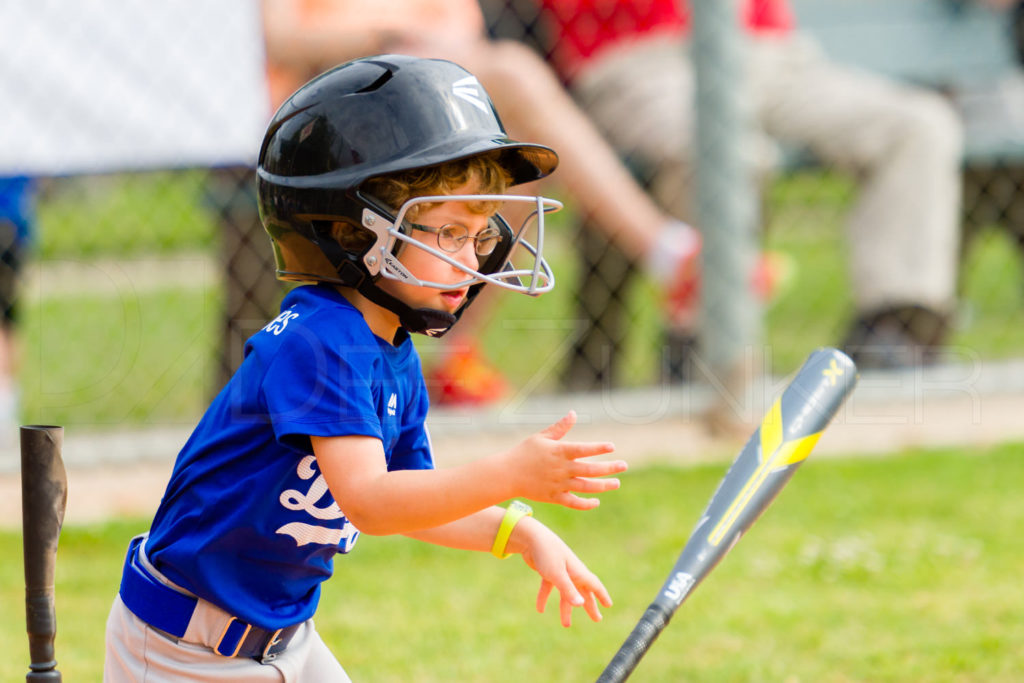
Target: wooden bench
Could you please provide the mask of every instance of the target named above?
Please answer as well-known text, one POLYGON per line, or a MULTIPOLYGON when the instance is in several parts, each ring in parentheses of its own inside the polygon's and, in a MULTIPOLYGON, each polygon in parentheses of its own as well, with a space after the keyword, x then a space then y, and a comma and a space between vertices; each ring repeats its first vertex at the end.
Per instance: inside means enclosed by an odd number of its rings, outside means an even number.
POLYGON ((965 166, 1002 160, 1024 160, 1024 86, 1019 50, 1015 42, 1016 19, 1011 12, 990 9, 973 0, 790 0, 800 28, 814 36, 834 61, 863 68, 900 80, 933 88, 948 94, 963 117, 966 133, 965 166))
MULTIPOLYGON (((965 252, 980 227, 998 225, 1008 230, 1024 253, 1024 9, 995 11, 974 0, 790 0, 799 29, 817 38, 830 58, 946 93, 961 114, 965 129, 963 247, 965 252)), ((582 225, 579 230, 580 277, 577 282, 577 317, 581 324, 562 383, 569 389, 592 389, 616 383, 616 362, 631 325, 627 302, 629 285, 639 270, 597 232, 582 225)), ((520 39, 544 54, 551 38, 537 19, 535 0, 480 0, 493 36, 520 39)), ((666 342, 672 350, 666 359, 669 376, 676 379, 685 374, 687 339, 669 336, 666 342)), ((781 172, 792 171, 818 162, 805 150, 785 150, 781 172)), ((643 169, 632 168, 642 182, 643 169)))
MULTIPOLYGON (((996 224, 1008 230, 1024 254, 1024 70, 1021 65, 1021 32, 1024 27, 1024 11, 997 11, 968 0, 791 0, 799 28, 818 39, 826 53, 837 61, 938 90, 948 96, 962 116, 965 131, 962 253, 966 252, 980 228, 996 224)), ((594 231, 584 228, 579 231, 581 268, 577 294, 577 316, 582 324, 563 378, 567 389, 593 389, 616 383, 616 362, 631 324, 625 304, 629 283, 638 270, 594 231)), ((666 370, 671 380, 687 378, 687 355, 695 339, 666 333, 666 370)), ((817 163, 807 150, 785 150, 782 173, 817 163)))
POLYGON ((801 27, 815 36, 832 59, 945 92, 961 115, 965 132, 962 254, 966 252, 980 228, 996 224, 1006 229, 1024 253, 1024 47, 1024 5, 1009 11, 994 10, 972 0, 791 0, 801 27))

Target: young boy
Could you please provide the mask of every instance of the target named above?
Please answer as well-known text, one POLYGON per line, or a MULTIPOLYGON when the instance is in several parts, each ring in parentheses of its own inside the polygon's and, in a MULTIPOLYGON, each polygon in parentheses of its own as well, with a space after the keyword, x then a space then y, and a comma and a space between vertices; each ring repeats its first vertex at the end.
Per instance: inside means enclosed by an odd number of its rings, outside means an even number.
POLYGON ((506 187, 550 174, 558 160, 550 148, 509 141, 484 91, 470 74, 450 62, 386 55, 343 64, 305 85, 283 104, 271 122, 260 153, 258 176, 261 214, 275 249, 279 278, 309 283, 287 294, 280 315, 247 342, 244 363, 212 404, 181 452, 149 533, 132 541, 108 624, 105 681, 348 681, 347 675, 315 631, 312 620, 322 582, 334 572, 334 555, 351 551, 360 533, 404 535, 445 546, 521 556, 542 578, 536 607, 542 611, 552 588, 559 590, 561 622, 569 627, 573 606, 600 620, 598 604, 611 605, 607 590, 556 534, 531 517, 527 507, 515 502, 506 510, 494 506, 515 496, 587 510, 599 501, 575 495, 617 489, 622 461, 580 461, 613 451, 612 444, 563 441, 576 419, 572 413, 505 452, 462 466, 436 471, 424 421, 428 402, 410 331, 439 336, 454 324, 485 283, 532 294, 550 289, 554 279, 540 252, 494 212, 502 201, 528 201, 536 210, 537 247, 542 246, 544 214, 558 203, 538 197, 504 197, 506 187), (510 266, 511 251, 519 246, 533 258, 527 267, 510 266))

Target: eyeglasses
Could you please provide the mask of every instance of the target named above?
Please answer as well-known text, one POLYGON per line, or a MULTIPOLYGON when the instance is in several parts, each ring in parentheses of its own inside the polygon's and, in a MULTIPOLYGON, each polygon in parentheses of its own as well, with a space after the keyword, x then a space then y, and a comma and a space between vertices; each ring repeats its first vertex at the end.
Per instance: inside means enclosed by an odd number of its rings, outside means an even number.
POLYGON ((428 226, 409 222, 408 225, 415 230, 436 234, 439 248, 450 253, 457 253, 462 249, 468 239, 475 240, 475 253, 479 256, 487 256, 492 254, 498 244, 503 238, 498 228, 491 226, 484 229, 474 236, 469 236, 469 230, 466 226, 456 223, 451 223, 438 227, 428 226))

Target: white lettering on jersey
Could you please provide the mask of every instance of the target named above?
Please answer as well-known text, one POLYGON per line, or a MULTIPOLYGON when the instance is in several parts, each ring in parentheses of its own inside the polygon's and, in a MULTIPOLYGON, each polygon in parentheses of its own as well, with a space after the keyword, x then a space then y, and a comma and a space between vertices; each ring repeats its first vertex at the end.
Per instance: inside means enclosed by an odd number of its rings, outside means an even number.
POLYGON ((397 409, 397 396, 395 393, 391 393, 387 405, 387 414, 390 416, 395 416, 397 409))
MULTIPOLYGON (((323 507, 317 507, 316 503, 322 499, 328 488, 325 478, 321 475, 316 477, 306 494, 294 489, 283 491, 280 497, 281 505, 290 510, 301 510, 318 519, 338 519, 344 515, 333 500, 330 505, 323 507)), ((297 475, 304 480, 310 480, 317 472, 313 466, 316 460, 312 454, 302 459, 297 467, 297 475)))
MULTIPOLYGON (((323 475, 317 475, 315 455, 308 455, 299 462, 296 472, 299 477, 305 481, 315 478, 306 493, 293 489, 283 491, 279 499, 282 506, 290 510, 300 510, 317 519, 323 520, 344 519, 344 514, 333 500, 329 505, 318 507, 317 503, 328 493, 328 486, 323 475)), ((291 536, 299 546, 311 543, 338 545, 344 540, 344 544, 339 550, 343 553, 349 552, 358 540, 359 531, 346 519, 341 529, 296 522, 285 524, 275 532, 291 536)))
POLYGON ((353 536, 359 533, 352 525, 347 523, 343 529, 334 529, 297 522, 291 522, 279 528, 276 533, 289 535, 295 540, 298 546, 314 543, 328 545, 339 545, 342 540, 346 540, 346 547, 341 552, 347 552, 355 542, 353 536))
POLYGON ((481 96, 481 91, 479 83, 476 78, 472 76, 468 76, 453 83, 453 94, 463 100, 469 103, 487 114, 488 108, 481 96))
POLYGON ((289 321, 299 317, 299 314, 289 309, 280 314, 263 328, 263 331, 271 332, 276 336, 281 334, 285 329, 289 321))

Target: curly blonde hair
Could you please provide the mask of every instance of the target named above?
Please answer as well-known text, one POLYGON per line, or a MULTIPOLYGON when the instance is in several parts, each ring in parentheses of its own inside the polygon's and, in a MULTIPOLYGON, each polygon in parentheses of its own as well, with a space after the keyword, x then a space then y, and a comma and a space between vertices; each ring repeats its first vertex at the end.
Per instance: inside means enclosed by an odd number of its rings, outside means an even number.
MULTIPOLYGON (((390 207, 395 211, 410 199, 417 197, 451 194, 456 189, 473 183, 473 194, 504 194, 511 183, 513 177, 501 163, 498 151, 444 163, 439 165, 371 178, 362 185, 361 190, 390 207)), ((344 248, 356 251, 370 246, 374 242, 375 236, 363 227, 347 221, 333 223, 332 235, 344 248)), ((500 201, 479 201, 466 204, 471 212, 482 214, 491 214, 497 211, 500 201)), ((411 206, 405 217, 414 222, 420 214, 436 204, 424 203, 411 206)))
MULTIPOLYGON (((512 178, 509 172, 500 162, 499 153, 494 152, 438 165, 369 179, 362 187, 372 196, 384 202, 395 210, 411 198, 424 196, 452 194, 454 190, 468 184, 475 184, 474 193, 485 194, 503 194, 510 185, 512 178)), ((475 202, 468 206, 474 213, 489 214, 496 211, 501 202, 475 202)), ((417 215, 430 208, 430 203, 411 206, 407 216, 410 220, 415 220, 417 215)))

